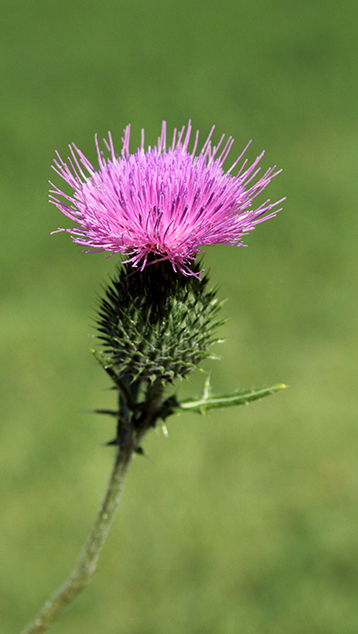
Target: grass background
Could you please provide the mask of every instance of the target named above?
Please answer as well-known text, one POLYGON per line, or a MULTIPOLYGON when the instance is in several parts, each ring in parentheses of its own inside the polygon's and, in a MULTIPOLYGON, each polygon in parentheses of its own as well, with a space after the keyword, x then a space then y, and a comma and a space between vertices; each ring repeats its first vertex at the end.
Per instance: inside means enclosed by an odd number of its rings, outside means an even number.
MULTIPOLYGON (((271 200, 287 196, 283 212, 248 236, 249 249, 216 246, 206 250, 205 263, 225 299, 225 315, 232 318, 222 331, 228 341, 218 350, 223 360, 208 365, 216 392, 284 381, 291 389, 245 408, 219 411, 202 418, 188 415, 169 419, 169 439, 153 432, 145 441, 146 456, 133 463, 121 507, 92 584, 51 630, 56 634, 355 634, 358 630, 358 540, 357 289, 358 49, 357 31, 358 5, 352 0, 218 2, 190 0, 113 0, 0 1, 0 70, 1 310, 0 579, 1 632, 18 633, 72 567, 94 517, 111 468, 112 450, 101 445, 113 434, 112 422, 86 413, 91 409, 114 405, 107 378, 90 355, 95 298, 117 262, 102 255, 83 255, 67 236, 49 232, 66 223, 46 199, 55 149, 65 156, 71 140, 95 161, 93 136, 111 130, 118 150, 124 126, 132 123, 132 151, 138 146, 141 127, 145 127, 147 143, 154 144, 164 118, 170 130, 191 118, 203 141, 215 122, 217 140, 223 132, 236 138, 232 158, 253 138, 249 159, 266 149, 263 168, 276 164, 285 170, 270 186, 271 200)), ((179 388, 181 396, 197 394, 204 377, 194 375, 179 388)))

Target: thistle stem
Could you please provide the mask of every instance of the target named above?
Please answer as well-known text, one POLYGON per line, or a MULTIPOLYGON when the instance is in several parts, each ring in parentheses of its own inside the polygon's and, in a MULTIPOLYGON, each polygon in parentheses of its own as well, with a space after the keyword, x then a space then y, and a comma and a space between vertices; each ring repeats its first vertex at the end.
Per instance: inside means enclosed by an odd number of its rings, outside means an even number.
POLYGON ((117 507, 120 501, 125 480, 135 447, 133 439, 128 439, 127 443, 118 448, 113 469, 103 501, 96 520, 75 568, 65 582, 44 605, 33 622, 24 629, 21 634, 40 634, 47 631, 52 622, 57 619, 63 610, 71 603, 90 580, 95 570, 99 556, 108 534, 117 507))

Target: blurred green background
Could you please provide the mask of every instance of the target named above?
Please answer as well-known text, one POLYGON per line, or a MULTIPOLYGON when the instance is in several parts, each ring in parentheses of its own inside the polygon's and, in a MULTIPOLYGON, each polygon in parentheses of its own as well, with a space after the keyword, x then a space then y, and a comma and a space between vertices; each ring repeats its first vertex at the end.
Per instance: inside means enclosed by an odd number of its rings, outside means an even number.
MULTIPOLYGON (((223 132, 236 138, 229 160, 234 159, 251 138, 250 159, 266 148, 263 168, 276 164, 285 171, 269 186, 271 201, 287 195, 284 211, 249 235, 247 249, 218 246, 206 250, 205 263, 222 298, 229 298, 223 312, 231 318, 221 332, 228 341, 216 349, 223 361, 208 363, 215 392, 285 382, 291 389, 245 408, 217 411, 204 417, 186 415, 168 420, 169 438, 153 432, 145 441, 146 458, 136 458, 129 476, 122 504, 92 583, 51 631, 61 634, 354 634, 358 632, 358 549, 357 288, 358 52, 358 4, 353 0, 219 2, 190 0, 0 1, 0 51, 1 328, 0 559, 1 632, 17 633, 70 571, 92 523, 111 468, 112 450, 101 445, 113 435, 113 421, 88 413, 91 409, 115 405, 108 379, 90 355, 96 297, 117 263, 103 254, 84 255, 66 234, 50 235, 50 231, 69 224, 46 199, 55 149, 67 157, 67 144, 73 141, 95 162, 94 132, 101 138, 111 129, 118 151, 123 128, 132 123, 131 150, 139 144, 141 127, 146 129, 146 143, 154 144, 164 118, 170 131, 191 119, 203 142, 214 123, 216 142, 223 132)), ((199 393, 204 377, 199 374, 178 387, 182 397, 199 393)))

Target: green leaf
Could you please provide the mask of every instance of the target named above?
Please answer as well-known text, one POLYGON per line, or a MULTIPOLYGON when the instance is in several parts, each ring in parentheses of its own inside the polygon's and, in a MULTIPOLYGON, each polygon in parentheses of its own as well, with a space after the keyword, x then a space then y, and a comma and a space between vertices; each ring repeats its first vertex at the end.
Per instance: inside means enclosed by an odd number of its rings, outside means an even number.
POLYGON ((202 397, 198 399, 189 399, 178 404, 173 410, 173 412, 193 411, 201 414, 210 409, 228 407, 236 405, 245 405, 251 402, 280 391, 288 387, 284 384, 279 384, 269 387, 255 388, 248 390, 242 390, 229 394, 214 396, 210 394, 209 384, 207 380, 204 388, 204 392, 202 397))

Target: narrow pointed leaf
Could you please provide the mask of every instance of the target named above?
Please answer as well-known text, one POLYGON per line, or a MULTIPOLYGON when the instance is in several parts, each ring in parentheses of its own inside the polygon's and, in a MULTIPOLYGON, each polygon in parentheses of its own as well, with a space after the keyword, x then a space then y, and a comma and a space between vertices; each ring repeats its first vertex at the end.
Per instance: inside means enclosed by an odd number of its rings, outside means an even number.
POLYGON ((280 391, 288 387, 284 384, 277 384, 270 387, 256 388, 249 390, 245 390, 234 392, 236 393, 213 396, 204 391, 204 395, 198 399, 191 399, 181 402, 174 410, 175 412, 192 411, 199 413, 203 413, 207 410, 214 408, 219 408, 228 407, 236 405, 244 405, 280 391))

